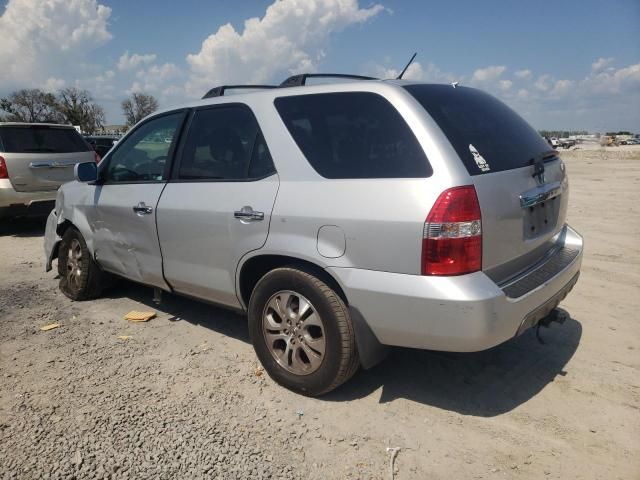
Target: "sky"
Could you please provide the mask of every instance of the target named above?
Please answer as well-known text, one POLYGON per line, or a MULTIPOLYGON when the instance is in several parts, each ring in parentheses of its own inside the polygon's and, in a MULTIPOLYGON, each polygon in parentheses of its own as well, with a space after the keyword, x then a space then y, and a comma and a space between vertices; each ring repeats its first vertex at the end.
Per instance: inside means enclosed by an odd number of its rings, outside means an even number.
POLYGON ((503 100, 538 129, 568 129, 601 132, 616 130, 640 131, 640 0, 566 0, 529 2, 460 0, 447 2, 408 0, 219 0, 215 1, 77 0, 0 0, 0 97, 20 88, 40 88, 50 91, 73 86, 89 90, 106 111, 108 124, 124 123, 119 103, 134 91, 155 94, 163 108, 198 98, 215 85, 238 83, 279 83, 291 74, 306 72, 356 73, 386 78, 396 77, 413 52, 419 53, 404 78, 439 83, 456 82, 488 91, 503 100))

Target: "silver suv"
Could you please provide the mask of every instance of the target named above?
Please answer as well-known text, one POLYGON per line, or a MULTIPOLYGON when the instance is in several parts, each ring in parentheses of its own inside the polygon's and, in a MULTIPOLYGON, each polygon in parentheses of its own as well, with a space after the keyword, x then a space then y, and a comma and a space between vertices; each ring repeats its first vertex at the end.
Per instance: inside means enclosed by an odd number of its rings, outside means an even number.
POLYGON ((302 80, 298 85, 225 96, 221 88, 198 102, 157 113, 138 123, 98 165, 89 163, 76 166, 77 181, 62 186, 47 224, 45 246, 48 271, 57 256, 61 290, 74 301, 95 298, 112 274, 160 289, 210 301, 248 313, 250 336, 259 360, 274 380, 305 395, 322 395, 348 380, 361 365, 366 369, 382 358, 387 345, 462 352, 485 350, 519 335, 529 327, 557 318, 556 307, 577 282, 582 256, 582 238, 565 223, 569 190, 564 164, 547 142, 512 110, 488 94, 466 87, 397 81, 366 80, 309 86, 302 80))
POLYGON ((73 127, 68 125, 0 122, 0 218, 5 218, 28 214, 47 214, 54 205, 57 189, 64 183, 74 179, 74 164, 90 161, 97 161, 94 151, 73 127))

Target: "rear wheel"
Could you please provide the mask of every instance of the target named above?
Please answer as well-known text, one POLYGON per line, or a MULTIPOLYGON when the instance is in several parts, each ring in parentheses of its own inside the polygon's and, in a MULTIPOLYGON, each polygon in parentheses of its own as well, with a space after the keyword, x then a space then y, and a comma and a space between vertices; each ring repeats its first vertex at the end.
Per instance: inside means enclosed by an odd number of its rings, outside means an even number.
POLYGON ((70 299, 79 301, 91 299, 97 297, 101 291, 101 282, 103 275, 98 266, 91 256, 84 239, 78 230, 74 228, 68 228, 64 234, 59 248, 58 263, 58 271, 61 276, 59 286, 60 290, 70 299))
POLYGON ((311 273, 295 268, 278 268, 266 274, 257 284, 251 296, 249 307, 249 323, 252 342, 257 355, 269 375, 278 383, 294 391, 310 396, 322 395, 334 389, 349 379, 359 367, 359 362, 349 310, 339 295, 324 282, 311 273))

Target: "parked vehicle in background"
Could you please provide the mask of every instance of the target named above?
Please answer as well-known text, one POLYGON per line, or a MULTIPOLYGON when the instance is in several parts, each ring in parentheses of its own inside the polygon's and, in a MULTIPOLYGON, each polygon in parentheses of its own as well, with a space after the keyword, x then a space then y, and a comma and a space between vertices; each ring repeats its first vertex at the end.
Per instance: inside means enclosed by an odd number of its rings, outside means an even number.
POLYGON ((85 140, 89 143, 102 159, 106 155, 109 150, 116 144, 119 138, 118 136, 102 135, 95 135, 91 136, 84 136, 85 140))
POLYGON ((365 80, 305 87, 305 75, 289 78, 281 87, 227 97, 217 96, 151 115, 139 123, 97 165, 90 163, 77 165, 77 180, 62 187, 46 225, 45 248, 47 270, 57 257, 61 291, 75 301, 97 297, 105 284, 105 275, 115 274, 159 289, 207 300, 248 313, 250 334, 256 353, 269 375, 282 385, 306 395, 322 395, 348 380, 361 365, 367 369, 381 359, 387 345, 461 352, 481 351, 509 340, 533 326, 562 318, 555 309, 577 282, 582 258, 582 238, 566 224, 569 187, 563 162, 540 135, 508 107, 490 95, 471 88, 393 80, 365 80), (149 141, 160 136, 166 143, 149 141))
POLYGON ((77 163, 95 161, 95 153, 73 126, 50 124, 7 123, 0 123, 0 218, 32 214, 47 214, 53 207, 58 187, 74 178, 74 167, 77 163))
POLYGON ((558 141, 559 142, 559 146, 565 149, 568 149, 576 145, 576 140, 567 138, 563 138, 558 141))

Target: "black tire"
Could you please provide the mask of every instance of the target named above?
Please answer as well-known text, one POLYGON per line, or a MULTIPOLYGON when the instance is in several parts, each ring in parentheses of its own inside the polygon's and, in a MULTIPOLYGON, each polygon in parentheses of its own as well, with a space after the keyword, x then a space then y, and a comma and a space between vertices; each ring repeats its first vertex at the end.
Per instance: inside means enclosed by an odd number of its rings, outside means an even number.
POLYGON ((59 288, 68 298, 77 301, 89 300, 98 297, 102 290, 102 282, 105 276, 92 257, 90 252, 83 237, 77 229, 70 227, 65 232, 59 247, 58 262, 58 271, 60 275, 59 288), (71 247, 77 249, 80 253, 80 258, 76 260, 77 268, 75 272, 79 271, 79 274, 72 273, 72 261, 69 256, 71 247))
POLYGON ((296 267, 285 267, 272 270, 260 279, 251 295, 248 312, 250 336, 257 356, 267 372, 274 381, 291 390, 307 396, 318 396, 328 393, 350 379, 358 369, 360 364, 356 346, 355 335, 349 311, 342 298, 323 281, 313 274, 296 267), (310 374, 294 374, 278 363, 267 342, 263 328, 263 316, 268 303, 277 292, 290 291, 306 297, 320 317, 323 325, 324 353, 319 367, 310 374))

